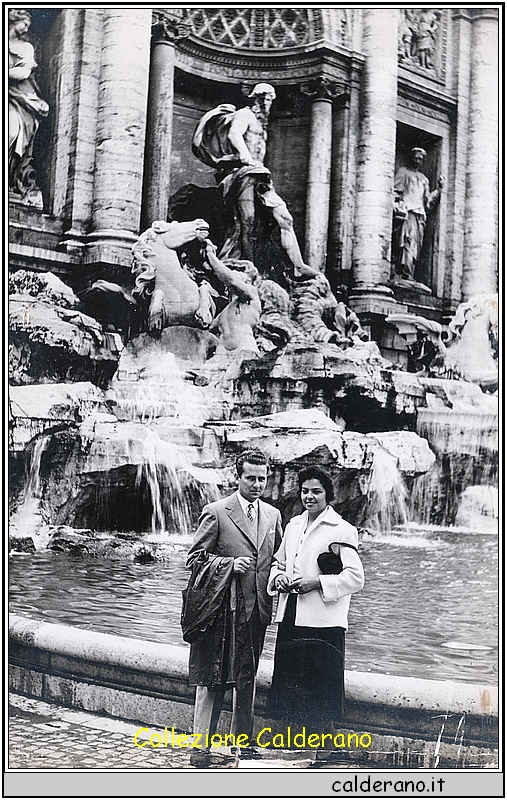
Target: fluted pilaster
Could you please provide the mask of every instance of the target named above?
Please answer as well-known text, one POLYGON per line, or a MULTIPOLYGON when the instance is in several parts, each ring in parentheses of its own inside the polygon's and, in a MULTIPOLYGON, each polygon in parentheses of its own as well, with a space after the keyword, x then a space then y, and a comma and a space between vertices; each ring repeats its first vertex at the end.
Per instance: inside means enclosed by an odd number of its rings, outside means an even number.
POLYGON ((172 144, 172 133, 174 102, 174 79, 175 45, 178 40, 189 35, 189 28, 178 21, 167 17, 162 11, 154 11, 153 16, 153 37, 150 76, 146 146, 144 206, 143 213, 143 227, 148 227, 156 219, 166 219, 170 189, 170 167, 172 144))

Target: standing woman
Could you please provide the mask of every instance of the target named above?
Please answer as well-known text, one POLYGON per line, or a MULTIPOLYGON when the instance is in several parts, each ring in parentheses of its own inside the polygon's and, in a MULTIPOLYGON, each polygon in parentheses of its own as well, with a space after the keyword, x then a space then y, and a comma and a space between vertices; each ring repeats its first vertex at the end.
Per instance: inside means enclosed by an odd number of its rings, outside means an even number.
POLYGON ((275 554, 268 584, 268 594, 279 595, 278 606, 274 621, 279 623, 275 654, 272 688, 272 712, 286 720, 300 721, 319 733, 318 725, 340 721, 344 710, 344 650, 350 595, 364 587, 364 572, 357 552, 358 538, 357 529, 344 520, 329 504, 333 499, 333 485, 329 474, 316 467, 308 467, 299 472, 298 478, 301 501, 305 511, 288 522, 279 550, 275 554), (332 549, 340 555, 343 568, 339 574, 323 574, 316 559, 333 543, 341 543, 341 547, 332 549))

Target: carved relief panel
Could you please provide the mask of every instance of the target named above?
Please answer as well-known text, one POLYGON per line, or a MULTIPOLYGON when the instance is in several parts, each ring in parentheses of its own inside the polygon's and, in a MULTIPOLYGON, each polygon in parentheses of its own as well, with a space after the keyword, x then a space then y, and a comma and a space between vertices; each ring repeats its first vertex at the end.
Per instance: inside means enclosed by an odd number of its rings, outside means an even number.
POLYGON ((447 24, 446 10, 429 8, 419 9, 399 9, 398 43, 398 60, 400 65, 414 71, 431 78, 443 81, 445 77, 445 67, 447 24))

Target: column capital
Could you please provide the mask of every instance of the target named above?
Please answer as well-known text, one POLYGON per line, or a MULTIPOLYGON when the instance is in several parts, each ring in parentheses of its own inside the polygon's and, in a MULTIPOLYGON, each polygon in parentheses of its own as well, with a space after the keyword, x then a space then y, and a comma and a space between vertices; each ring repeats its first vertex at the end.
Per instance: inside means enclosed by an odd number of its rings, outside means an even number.
POLYGON ((300 85, 300 91, 314 101, 321 100, 327 101, 331 103, 335 102, 338 105, 343 106, 348 103, 350 95, 350 89, 348 86, 322 76, 306 81, 300 85))
POLYGON ((190 33, 190 28, 178 20, 170 16, 162 10, 154 10, 152 17, 152 28, 153 42, 160 43, 174 44, 178 41, 187 37, 190 33))

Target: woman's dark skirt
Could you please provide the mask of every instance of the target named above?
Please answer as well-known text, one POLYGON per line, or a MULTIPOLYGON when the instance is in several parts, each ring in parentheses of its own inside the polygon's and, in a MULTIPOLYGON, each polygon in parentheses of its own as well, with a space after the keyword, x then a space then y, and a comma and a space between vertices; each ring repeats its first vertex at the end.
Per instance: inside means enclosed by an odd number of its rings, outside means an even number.
POLYGON ((314 726, 326 721, 340 721, 344 712, 344 666, 345 632, 343 627, 319 628, 295 626, 296 595, 290 593, 283 621, 279 624, 275 652, 273 677, 270 701, 270 708, 273 715, 288 721, 295 721, 314 726))

